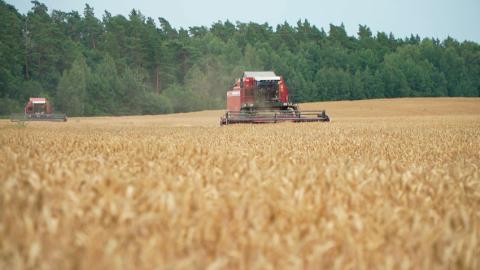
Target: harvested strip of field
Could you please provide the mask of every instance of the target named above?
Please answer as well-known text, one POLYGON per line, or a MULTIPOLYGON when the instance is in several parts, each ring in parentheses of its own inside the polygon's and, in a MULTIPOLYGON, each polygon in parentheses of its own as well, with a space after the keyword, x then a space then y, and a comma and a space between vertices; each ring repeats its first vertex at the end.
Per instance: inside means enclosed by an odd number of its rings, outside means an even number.
POLYGON ((404 99, 304 104, 301 109, 326 109, 334 121, 330 123, 319 123, 217 126, 222 110, 177 115, 91 118, 72 118, 66 123, 29 123, 24 127, 5 122, 0 122, 0 269, 39 268, 90 268, 257 269, 393 268, 416 269, 449 268, 478 269, 480 264, 480 99, 404 99))

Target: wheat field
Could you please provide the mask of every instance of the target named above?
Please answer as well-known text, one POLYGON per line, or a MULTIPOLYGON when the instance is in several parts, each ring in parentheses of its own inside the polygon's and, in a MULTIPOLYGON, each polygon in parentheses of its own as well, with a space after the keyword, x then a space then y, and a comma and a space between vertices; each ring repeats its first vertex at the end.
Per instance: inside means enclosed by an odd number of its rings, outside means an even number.
POLYGON ((29 123, 24 126, 0 120, 0 269, 480 269, 480 98, 420 98, 405 99, 330 102, 303 104, 302 109, 326 109, 333 120, 329 123, 284 123, 280 124, 219 126, 221 110, 157 116, 72 118, 66 123, 29 123))

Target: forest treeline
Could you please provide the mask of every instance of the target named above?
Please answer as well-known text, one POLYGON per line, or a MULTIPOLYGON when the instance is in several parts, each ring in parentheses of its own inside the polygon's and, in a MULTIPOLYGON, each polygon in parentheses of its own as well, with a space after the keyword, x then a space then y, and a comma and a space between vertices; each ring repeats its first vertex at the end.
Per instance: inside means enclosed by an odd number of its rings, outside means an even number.
POLYGON ((86 4, 82 15, 75 11, 67 12, 56 10, 49 11, 46 5, 33 0, 31 10, 23 16, 14 7, 0 0, 0 115, 19 112, 29 97, 47 97, 52 100, 56 109, 71 115, 104 115, 151 114, 225 108, 225 92, 245 70, 273 70, 285 78, 297 102, 332 100, 432 96, 480 96, 480 47, 478 43, 467 41, 459 42, 450 37, 442 41, 434 38, 420 38, 417 34, 401 39, 382 32, 374 34, 366 25, 359 25, 357 36, 349 36, 343 26, 330 25, 328 31, 316 27, 305 20, 299 20, 295 26, 285 23, 275 26, 264 24, 220 21, 208 27, 203 26, 174 29, 165 18, 147 18, 138 10, 133 9, 128 17, 110 14, 107 10, 101 17, 95 15, 93 7, 86 4))

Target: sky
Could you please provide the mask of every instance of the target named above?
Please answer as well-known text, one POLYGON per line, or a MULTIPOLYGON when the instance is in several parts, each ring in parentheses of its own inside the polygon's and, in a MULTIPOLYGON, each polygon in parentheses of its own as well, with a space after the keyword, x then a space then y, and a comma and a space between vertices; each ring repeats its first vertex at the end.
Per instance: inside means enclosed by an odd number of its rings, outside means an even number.
MULTIPOLYGON (((245 22, 268 23, 272 26, 286 22, 294 25, 300 19, 306 19, 313 24, 328 31, 330 24, 339 25, 343 23, 349 35, 356 35, 359 24, 366 25, 375 33, 379 31, 393 34, 400 39, 417 33, 420 37, 433 37, 442 40, 449 36, 461 41, 466 40, 480 42, 480 0, 360 0, 356 1, 338 0, 244 0, 237 1, 218 0, 117 0, 38 0, 48 7, 50 12, 53 9, 65 11, 75 10, 82 13, 86 2, 94 8, 96 16, 101 18, 106 9, 113 15, 121 14, 127 17, 132 9, 140 10, 145 16, 154 18, 158 24, 158 16, 167 19, 174 28, 183 27, 187 29, 191 26, 209 26, 218 21, 245 22)), ((32 7, 30 0, 3 0, 15 6, 20 13, 26 14, 32 7)))

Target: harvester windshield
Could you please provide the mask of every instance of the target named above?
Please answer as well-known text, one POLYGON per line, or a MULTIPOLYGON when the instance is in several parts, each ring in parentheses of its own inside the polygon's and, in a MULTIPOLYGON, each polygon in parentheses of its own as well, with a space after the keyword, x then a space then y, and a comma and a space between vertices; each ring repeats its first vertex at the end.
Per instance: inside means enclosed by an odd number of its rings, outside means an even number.
POLYGON ((274 102, 279 102, 279 80, 261 80, 256 82, 255 100, 259 103, 263 105, 274 102))
POLYGON ((32 109, 33 107, 33 113, 40 114, 42 114, 46 112, 46 105, 45 103, 41 104, 35 104, 34 102, 32 109))

